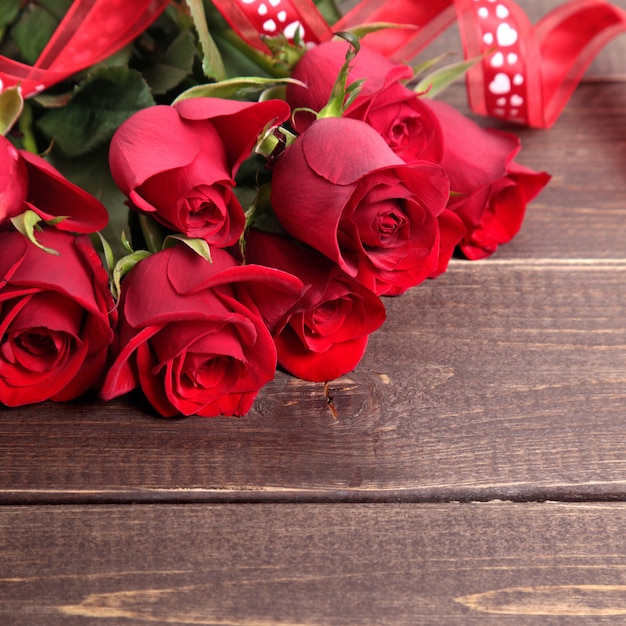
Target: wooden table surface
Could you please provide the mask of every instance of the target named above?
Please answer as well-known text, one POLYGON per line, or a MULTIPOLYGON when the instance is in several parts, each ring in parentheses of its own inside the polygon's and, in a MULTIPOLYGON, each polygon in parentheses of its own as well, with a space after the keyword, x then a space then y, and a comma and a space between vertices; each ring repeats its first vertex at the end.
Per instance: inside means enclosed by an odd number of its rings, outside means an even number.
MULTIPOLYGON (((92 624, 332 625, 337 624, 626 624, 626 36, 620 36, 599 54, 556 125, 550 130, 518 129, 523 145, 520 162, 553 174, 551 183, 531 206, 519 237, 485 262, 454 261, 446 274, 388 302, 388 322, 372 336, 367 354, 355 371, 327 386, 300 381, 281 373, 262 392, 247 418, 160 420, 136 393, 105 405, 92 396, 76 402, 0 411, 0 624, 22 626, 92 624)), ((442 97, 467 112, 464 86, 459 83, 442 97)), ((520 1, 534 19, 557 2, 520 1)), ((458 34, 453 27, 432 49, 456 49, 458 34)))

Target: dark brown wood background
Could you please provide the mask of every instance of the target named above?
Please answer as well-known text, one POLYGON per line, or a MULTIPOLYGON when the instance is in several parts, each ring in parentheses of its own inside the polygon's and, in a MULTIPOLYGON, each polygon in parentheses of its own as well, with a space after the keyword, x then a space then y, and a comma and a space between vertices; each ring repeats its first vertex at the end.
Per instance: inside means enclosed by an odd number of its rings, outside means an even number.
MULTIPOLYGON (((397 299, 387 299, 388 322, 372 336, 367 355, 354 372, 329 384, 335 417, 322 385, 303 382, 281 373, 260 394, 252 412, 244 418, 162 420, 135 394, 104 405, 93 396, 71 403, 0 411, 0 624, 24 626, 90 624, 207 624, 265 626, 272 624, 626 624, 626 35, 621 35, 600 53, 556 125, 550 130, 515 129, 522 139, 521 163, 551 172, 554 180, 531 206, 519 237, 485 262, 453 261, 447 273, 397 299)), ((459 48, 457 31, 452 27, 426 54, 459 48)), ((464 86, 459 83, 441 96, 467 113, 464 86)), ((520 1, 533 20, 559 2, 520 1)))

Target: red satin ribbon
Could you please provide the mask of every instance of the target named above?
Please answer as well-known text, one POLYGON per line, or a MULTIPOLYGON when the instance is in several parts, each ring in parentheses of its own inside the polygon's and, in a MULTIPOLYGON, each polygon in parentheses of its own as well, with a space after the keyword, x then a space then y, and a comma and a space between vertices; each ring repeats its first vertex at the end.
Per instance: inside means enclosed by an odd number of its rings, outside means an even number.
POLYGON ((20 63, 0 55, 0 90, 20 84, 24 98, 33 95, 85 68, 101 61, 129 43, 149 26, 167 6, 168 0, 81 0, 75 0, 56 30, 53 36, 33 66, 20 63))
POLYGON ((484 60, 467 73, 467 86, 470 105, 475 112, 539 128, 549 127, 555 122, 591 61, 610 39, 626 31, 626 11, 603 0, 571 0, 551 11, 534 26, 520 7, 510 0, 364 0, 330 29, 310 0, 214 0, 215 6, 246 41, 260 50, 268 51, 259 35, 274 35, 282 31, 290 38, 294 30, 299 29, 303 41, 313 44, 329 39, 334 31, 365 23, 389 22, 417 27, 409 29, 391 29, 367 35, 367 44, 389 57, 399 60, 408 60, 423 49, 457 18, 466 59, 484 55, 484 60))

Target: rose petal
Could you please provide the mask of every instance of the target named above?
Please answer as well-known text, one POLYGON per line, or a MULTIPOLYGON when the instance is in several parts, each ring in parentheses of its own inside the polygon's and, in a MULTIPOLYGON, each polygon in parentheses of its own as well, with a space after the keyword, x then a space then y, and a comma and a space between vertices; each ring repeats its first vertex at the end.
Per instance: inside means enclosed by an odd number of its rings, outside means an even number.
MULTIPOLYGON (((140 110, 123 123, 115 133, 111 142, 109 157, 110 170, 114 180, 125 195, 157 173, 190 165, 197 156, 202 146, 202 140, 199 134, 194 131, 194 127, 184 122, 174 108, 163 104, 140 110)), ((215 136, 215 130, 209 125, 202 130, 215 136)))
POLYGON ((28 206, 46 220, 62 216, 67 218, 56 224, 56 229, 80 233, 91 233, 102 229, 108 224, 108 212, 102 203, 93 196, 68 180, 45 160, 37 155, 21 150, 20 155, 26 165, 28 171, 29 185, 27 200, 28 206))
POLYGON ((233 176, 243 160, 249 156, 261 133, 269 124, 277 125, 288 119, 290 114, 290 109, 286 102, 279 100, 269 100, 261 102, 246 102, 217 98, 200 98, 187 98, 173 105, 181 117, 188 120, 210 120, 220 135, 226 150, 227 158, 233 176))

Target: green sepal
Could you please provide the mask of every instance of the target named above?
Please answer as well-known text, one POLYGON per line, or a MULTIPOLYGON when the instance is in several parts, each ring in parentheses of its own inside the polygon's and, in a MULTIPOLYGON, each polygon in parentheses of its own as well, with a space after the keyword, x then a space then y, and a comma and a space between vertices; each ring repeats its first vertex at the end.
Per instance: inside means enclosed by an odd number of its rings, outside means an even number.
POLYGON ((230 99, 246 99, 250 97, 255 97, 262 93, 266 90, 271 88, 289 83, 301 86, 307 86, 300 81, 290 78, 271 78, 250 76, 252 77, 240 77, 228 79, 213 83, 194 86, 181 93, 173 102, 173 104, 186 99, 196 97, 210 97, 230 99))
POLYGON ((122 247, 127 254, 132 254, 134 251, 124 231, 122 231, 121 234, 120 239, 122 247))
POLYGON ((23 110, 24 106, 24 100, 19 87, 12 87, 4 90, 0 95, 0 135, 5 136, 17 121, 23 110))
POLYGON ((270 51, 272 67, 276 70, 289 73, 307 51, 306 47, 302 41, 300 35, 300 30, 297 29, 294 36, 294 42, 292 43, 282 34, 270 36, 265 35, 261 35, 260 38, 270 51))
POLYGON ((269 158, 274 152, 279 145, 288 146, 296 140, 296 135, 282 127, 274 127, 271 122, 261 133, 257 142, 253 150, 254 153, 269 158))
POLYGON ((433 98, 439 94, 459 78, 465 74, 468 70, 482 59, 484 55, 480 55, 471 59, 452 64, 436 70, 418 82, 414 89, 416 93, 423 94, 424 97, 433 98))
POLYGON ((362 81, 356 81, 347 87, 347 81, 350 69, 350 64, 360 49, 360 44, 358 38, 350 32, 340 32, 335 34, 346 40, 350 45, 346 53, 345 61, 340 70, 334 84, 327 104, 318 112, 318 118, 333 117, 341 117, 350 103, 354 101, 360 90, 362 81))
POLYGON ((166 237, 163 243, 163 250, 175 246, 178 242, 182 242, 197 254, 212 264, 212 259, 209 244, 203 238, 190 238, 180 234, 173 234, 166 237))
POLYGON ((140 250, 132 252, 118 260, 113 269, 111 280, 111 290, 114 300, 118 302, 121 292, 121 280, 134 266, 142 260, 150 256, 152 253, 146 250, 140 250))
POLYGON ((99 242, 102 249, 105 263, 108 272, 112 272, 115 265, 115 259, 113 251, 111 246, 105 237, 98 231, 94 234, 99 242))
POLYGON ((35 230, 42 232, 40 222, 50 225, 56 225, 66 217, 59 217, 49 220, 44 220, 34 211, 28 209, 25 212, 10 218, 14 227, 32 243, 42 250, 50 254, 58 256, 59 252, 53 249, 44 246, 35 238, 35 230))

